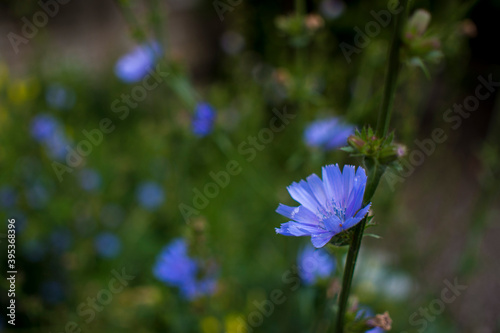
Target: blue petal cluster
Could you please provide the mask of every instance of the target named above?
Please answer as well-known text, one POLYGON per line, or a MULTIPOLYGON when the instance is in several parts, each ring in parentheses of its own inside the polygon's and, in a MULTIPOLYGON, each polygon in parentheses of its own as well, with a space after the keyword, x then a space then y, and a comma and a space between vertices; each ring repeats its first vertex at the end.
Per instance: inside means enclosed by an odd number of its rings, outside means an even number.
POLYGON ((121 242, 119 238, 115 234, 108 232, 103 232, 96 236, 94 243, 95 248, 97 252, 101 257, 108 258, 114 258, 120 253, 121 249, 121 242))
POLYGON ((189 301, 204 295, 210 295, 214 293, 216 288, 216 279, 213 273, 200 278, 201 262, 193 258, 189 257, 187 242, 183 239, 179 238, 174 240, 169 244, 163 248, 159 255, 153 268, 153 274, 159 280, 171 286, 178 287, 182 296, 189 301))
POLYGON ((72 108, 75 102, 75 94, 72 90, 67 88, 59 84, 55 83, 50 85, 47 89, 45 96, 47 103, 52 108, 60 110, 67 110, 72 108))
POLYGON ((146 43, 136 47, 133 51, 125 55, 119 59, 115 66, 115 73, 118 78, 127 83, 134 83, 140 81, 154 65, 161 51, 160 45, 156 41, 151 43, 146 43))
POLYGON ((50 157, 61 160, 65 158, 66 154, 66 147, 69 143, 58 121, 50 115, 44 114, 40 114, 35 116, 31 123, 31 134, 34 139, 44 145, 50 157))
POLYGON ((91 191, 99 189, 100 186, 102 181, 100 175, 96 170, 92 169, 82 169, 79 174, 79 179, 80 185, 83 189, 87 191, 91 191))
POLYGON ((304 140, 307 146, 321 148, 327 150, 332 150, 346 145, 348 137, 354 133, 355 127, 349 124, 344 123, 340 118, 336 117, 325 119, 315 121, 308 125, 304 133, 304 140))
POLYGON ((306 181, 302 180, 298 183, 293 183, 287 189, 293 199, 301 204, 297 207, 292 207, 280 204, 276 212, 292 220, 282 224, 280 228, 276 228, 277 233, 287 236, 311 236, 312 244, 317 248, 322 247, 328 243, 333 236, 356 225, 368 213, 371 203, 362 208, 363 197, 366 185, 367 178, 364 168, 358 167, 357 172, 354 166, 345 165, 342 173, 337 163, 336 165, 328 165, 322 168, 323 181, 315 174, 310 175, 306 181))
POLYGON ((143 182, 138 188, 136 192, 136 197, 140 205, 145 208, 149 210, 153 210, 159 207, 163 203, 165 199, 165 195, 163 190, 160 185, 154 182, 143 182))
POLYGON ((0 187, 0 207, 5 208, 9 208, 14 206, 17 202, 17 193, 14 189, 13 187, 6 185, 0 187))
POLYGON ((192 130, 195 135, 199 137, 203 137, 211 133, 213 128, 216 116, 216 113, 213 107, 207 103, 203 102, 197 104, 194 113, 192 121, 192 130))
POLYGON ((298 256, 297 261, 299 269, 298 273, 305 285, 313 285, 320 279, 325 279, 331 276, 335 272, 336 266, 336 261, 325 249, 317 249, 310 245, 305 247, 304 247, 298 256))

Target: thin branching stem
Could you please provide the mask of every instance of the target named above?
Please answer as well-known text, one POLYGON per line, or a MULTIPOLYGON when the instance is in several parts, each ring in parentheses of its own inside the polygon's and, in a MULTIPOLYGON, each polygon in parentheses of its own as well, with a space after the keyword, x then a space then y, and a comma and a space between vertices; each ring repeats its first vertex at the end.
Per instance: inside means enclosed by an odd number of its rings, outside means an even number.
MULTIPOLYGON (((400 66, 400 52, 402 31, 404 27, 408 4, 408 0, 400 0, 400 6, 401 10, 396 14, 392 39, 389 54, 389 58, 382 104, 378 118, 376 135, 379 137, 383 137, 387 135, 391 118, 393 102, 397 84, 397 80, 400 66)), ((342 289, 339 298, 339 306, 335 328, 335 332, 340 333, 344 333, 345 319, 345 315, 356 263, 359 252, 367 218, 366 217, 354 228, 354 232, 347 256, 343 278, 342 289)), ((363 201, 364 205, 368 204, 371 200, 385 170, 385 166, 380 164, 377 160, 370 160, 366 159, 365 162, 368 172, 368 178, 363 201)))

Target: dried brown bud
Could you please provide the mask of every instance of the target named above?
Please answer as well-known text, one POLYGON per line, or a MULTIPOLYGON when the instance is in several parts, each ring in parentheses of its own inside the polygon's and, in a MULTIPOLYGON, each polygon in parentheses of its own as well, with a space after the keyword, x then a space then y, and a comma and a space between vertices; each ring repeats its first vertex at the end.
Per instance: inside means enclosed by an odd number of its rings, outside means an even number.
POLYGON ((316 14, 310 14, 306 16, 305 21, 305 26, 310 30, 316 30, 320 28, 324 25, 324 22, 322 17, 316 14))
POLYGON ((379 327, 386 331, 391 330, 392 320, 390 317, 388 312, 387 311, 383 314, 378 314, 373 318, 368 319, 366 322, 369 325, 375 327, 379 327))
POLYGON ((471 20, 469 19, 465 19, 461 24, 460 29, 463 34, 469 37, 473 38, 477 36, 477 27, 475 23, 471 20))

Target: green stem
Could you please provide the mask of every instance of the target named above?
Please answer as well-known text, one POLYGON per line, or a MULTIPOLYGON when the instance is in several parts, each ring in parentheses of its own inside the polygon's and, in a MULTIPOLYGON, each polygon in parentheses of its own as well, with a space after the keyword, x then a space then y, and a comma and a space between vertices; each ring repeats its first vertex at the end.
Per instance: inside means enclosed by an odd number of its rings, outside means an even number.
MULTIPOLYGON (((394 97, 400 65, 400 57, 401 35, 404 27, 408 4, 408 0, 400 0, 401 10, 396 15, 391 45, 389 53, 389 59, 382 103, 377 124, 377 136, 382 137, 387 135, 391 116, 394 97)), ((339 309, 335 328, 335 332, 340 333, 344 333, 344 323, 348 300, 356 263, 360 248, 367 218, 366 216, 354 229, 353 237, 348 252, 344 271, 342 289, 339 298, 339 309)), ((364 206, 370 202, 377 188, 381 178, 385 170, 385 166, 380 164, 377 160, 365 159, 365 164, 368 171, 368 177, 363 202, 364 206)))
POLYGON ((392 113, 392 109, 397 82, 398 73, 401 65, 400 56, 401 37, 406 20, 405 19, 409 0, 400 0, 401 9, 395 18, 395 24, 389 54, 389 58, 387 71, 384 88, 384 92, 382 104, 378 117, 376 133, 377 137, 382 137, 386 135, 389 129, 390 121, 392 113))
POLYGON ((305 14, 306 9, 305 2, 304 0, 295 0, 295 13, 297 16, 301 16, 305 14))
MULTIPOLYGON (((305 48, 302 46, 295 46, 295 55, 296 91, 297 95, 296 95, 298 107, 299 111, 303 111, 305 102, 304 95, 304 74, 305 52, 305 48)), ((305 11, 305 0, 295 0, 295 15, 299 18, 304 19, 305 11)))
MULTIPOLYGON (((354 234, 348 252, 343 277, 342 287, 339 299, 339 311, 337 316, 336 333, 343 333, 344 323, 344 319, 351 286, 355 267, 367 219, 366 216, 358 225, 354 227, 354 234)), ((378 163, 373 163, 373 166, 368 168, 369 172, 364 196, 363 205, 369 204, 373 196, 380 180, 385 170, 385 166, 383 166, 378 163)))

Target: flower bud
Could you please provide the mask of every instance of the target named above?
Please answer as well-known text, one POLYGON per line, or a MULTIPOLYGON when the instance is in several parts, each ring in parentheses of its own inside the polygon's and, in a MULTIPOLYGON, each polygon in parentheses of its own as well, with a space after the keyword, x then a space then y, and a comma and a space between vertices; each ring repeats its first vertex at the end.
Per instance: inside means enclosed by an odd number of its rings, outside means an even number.
POLYGON ((365 145, 365 141, 362 140, 362 139, 355 135, 350 135, 347 141, 349 145, 358 150, 361 150, 365 145))
POLYGON ((391 330, 392 326, 392 320, 390 317, 388 312, 387 311, 383 314, 378 314, 374 317, 373 318, 369 318, 366 322, 366 324, 374 328, 379 327, 386 331, 391 330))
POLYGON ((409 19, 407 27, 405 36, 409 39, 413 39, 414 37, 418 37, 423 35, 427 28, 429 24, 431 18, 431 14, 427 11, 422 9, 418 9, 409 19))
POLYGON ((322 17, 316 14, 310 14, 305 17, 305 25, 309 30, 313 31, 317 30, 323 26, 324 24, 322 17))

